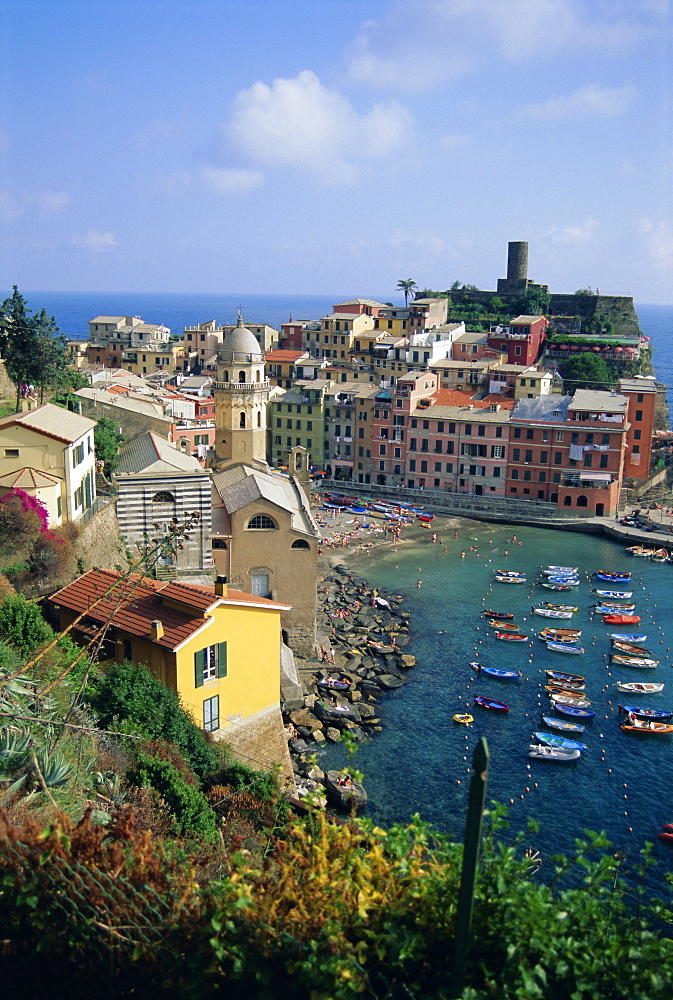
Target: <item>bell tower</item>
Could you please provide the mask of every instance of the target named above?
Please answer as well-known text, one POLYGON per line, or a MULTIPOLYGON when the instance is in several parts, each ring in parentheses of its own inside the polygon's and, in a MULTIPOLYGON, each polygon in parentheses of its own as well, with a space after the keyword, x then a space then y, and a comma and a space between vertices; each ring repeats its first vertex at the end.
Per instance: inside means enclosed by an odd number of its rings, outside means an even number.
POLYGON ((243 325, 242 317, 239 313, 237 326, 224 337, 217 359, 217 380, 214 385, 216 438, 215 447, 218 466, 235 462, 255 463, 266 466, 267 431, 266 424, 266 412, 270 389, 270 384, 265 375, 264 354, 253 333, 243 325))

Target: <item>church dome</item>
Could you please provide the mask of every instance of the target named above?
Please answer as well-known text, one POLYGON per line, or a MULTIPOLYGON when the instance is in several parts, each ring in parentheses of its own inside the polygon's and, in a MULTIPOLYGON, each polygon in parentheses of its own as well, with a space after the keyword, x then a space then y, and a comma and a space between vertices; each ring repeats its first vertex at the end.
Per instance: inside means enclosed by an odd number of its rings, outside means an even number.
POLYGON ((242 317, 239 313, 237 326, 225 335, 218 353, 218 361, 225 364, 238 363, 264 363, 264 354, 252 331, 243 325, 242 317))

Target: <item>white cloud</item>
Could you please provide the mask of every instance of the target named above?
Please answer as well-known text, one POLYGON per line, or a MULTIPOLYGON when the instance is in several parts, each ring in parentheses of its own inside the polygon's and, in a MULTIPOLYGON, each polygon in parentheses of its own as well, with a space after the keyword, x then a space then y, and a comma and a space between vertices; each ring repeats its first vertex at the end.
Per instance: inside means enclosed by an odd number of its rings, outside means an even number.
POLYGON ((109 231, 98 231, 89 229, 86 233, 78 235, 74 235, 71 242, 75 245, 83 249, 98 252, 102 252, 111 249, 117 245, 117 240, 115 234, 109 231))
POLYGON ((352 184, 365 164, 393 153, 403 145, 411 129, 411 117, 405 108, 394 102, 376 104, 369 112, 360 114, 338 90, 324 86, 313 72, 304 70, 294 78, 277 78, 270 86, 260 81, 238 94, 233 103, 231 119, 226 131, 236 153, 253 163, 270 167, 287 166, 318 175, 327 183, 352 184))
POLYGON ((591 242, 599 227, 599 223, 595 219, 587 218, 581 225, 558 227, 553 227, 546 231, 541 237, 541 241, 551 245, 574 245, 587 244, 591 242))
POLYGON ((265 181, 262 171, 241 169, 221 169, 213 167, 202 167, 200 173, 207 186, 212 190, 218 193, 228 195, 234 195, 253 190, 261 185, 265 181))
POLYGON ((619 117, 637 97, 637 91, 633 86, 609 87, 594 83, 580 88, 570 94, 559 96, 538 104, 530 105, 524 109, 524 114, 530 117, 548 120, 589 116, 608 117, 619 117))
POLYGON ((70 203, 70 198, 67 193, 60 191, 40 190, 36 191, 24 190, 14 192, 6 191, 0 191, 0 220, 6 223, 12 222, 30 212, 52 215, 58 214, 66 209, 70 203))
POLYGON ((647 218, 643 218, 638 222, 637 233, 643 237, 647 253, 653 266, 659 269, 673 272, 673 228, 667 223, 660 221, 656 223, 647 218))
POLYGON ((378 21, 369 20, 363 23, 347 54, 350 76, 359 83, 397 89, 425 89, 462 76, 501 57, 516 63, 547 60, 562 52, 595 51, 619 52, 625 50, 639 40, 656 17, 645 3, 620 6, 618 2, 598 5, 590 0, 397 0, 378 21))

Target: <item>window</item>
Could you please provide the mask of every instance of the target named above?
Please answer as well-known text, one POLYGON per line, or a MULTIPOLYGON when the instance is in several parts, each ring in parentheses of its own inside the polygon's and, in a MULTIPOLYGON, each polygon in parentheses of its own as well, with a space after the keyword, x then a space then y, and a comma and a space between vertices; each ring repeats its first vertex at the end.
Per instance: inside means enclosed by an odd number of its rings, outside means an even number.
POLYGON ((591 468, 592 464, 592 454, 593 453, 589 452, 584 454, 583 461, 584 467, 591 468))
POLYGON ((194 656, 195 676, 195 687, 202 687, 205 681, 227 677, 227 642, 222 642, 204 648, 196 652, 194 656))
POLYGON ((514 450, 513 448, 512 459, 515 463, 516 462, 520 461, 520 450, 519 448, 515 448, 514 450))
POLYGON ((124 656, 125 660, 129 661, 129 662, 133 660, 132 653, 132 641, 127 639, 123 639, 124 656))
POLYGON ((409 442, 409 450, 415 451, 417 447, 417 439, 415 438, 411 438, 409 442))
POLYGON ((499 426, 495 428, 495 437, 500 439, 503 435, 503 428, 499 426))
POLYGON ((559 473, 553 473, 552 480, 555 483, 560 483, 561 479, 561 474, 559 473))
POLYGON ((643 417, 643 411, 641 410, 636 410, 635 413, 635 421, 642 421, 643 417))
POLYGON ((84 457, 84 444, 79 444, 74 448, 72 453, 73 459, 73 467, 75 467, 83 461, 84 457))
POLYGON ((203 703, 203 727, 206 732, 213 732, 219 730, 219 696, 215 696, 207 699, 203 703))
POLYGON ((642 433, 641 429, 635 429, 634 432, 634 440, 640 440, 641 438, 642 433))
POLYGON ((62 515, 62 501, 61 496, 57 496, 57 516, 60 518, 62 515))
POLYGON ((562 431, 558 431, 556 432, 555 441, 558 443, 562 443, 564 439, 564 432, 562 431))
POLYGON ((587 433, 585 436, 585 443, 589 444, 593 443, 594 439, 594 437, 593 433, 587 433))
POLYGON ((4 453, 5 457, 19 457, 19 449, 11 448, 5 448, 4 453))
POLYGON ((547 430, 543 430, 542 433, 542 442, 546 444, 549 440, 549 431, 547 430))
POLYGON ((637 401, 638 403, 642 403, 644 400, 644 394, 642 393, 638 393, 637 396, 637 401))
POLYGON ((247 526, 251 530, 277 530, 278 526, 272 518, 264 514, 259 514, 252 517, 247 526))
POLYGON ((245 412, 241 412, 239 415, 239 428, 244 429, 245 429, 246 425, 246 416, 245 412))
POLYGON ((381 444, 380 446, 379 444, 379 453, 382 457, 386 455, 386 446, 385 444, 381 444))
POLYGON ((167 491, 158 491, 152 498, 152 503, 175 503, 175 498, 173 494, 167 491))
POLYGON ((494 478, 500 478, 501 474, 501 470, 500 467, 494 467, 492 471, 492 474, 494 478))
POLYGON ((251 573, 251 593, 256 596, 266 597, 270 596, 270 577, 268 572, 255 572, 254 569, 251 573))
POLYGON ((515 439, 521 438, 521 428, 516 428, 514 429, 514 433, 513 435, 515 439))
POLYGON ((602 437, 602 444, 605 445, 609 445, 610 443, 610 435, 608 434, 603 434, 602 437))
POLYGON ((309 543, 304 539, 298 539, 292 543, 291 548, 294 549, 306 549, 306 550, 310 549, 309 543))
POLYGON ((225 550, 227 549, 227 545, 225 540, 220 538, 213 538, 212 543, 212 549, 225 550))
POLYGON ((519 477, 519 470, 517 469, 513 469, 511 473, 511 478, 516 481, 519 477))
POLYGON ((465 436, 471 436, 472 432, 472 426, 470 423, 466 423, 464 427, 464 432, 465 436))
POLYGON ((524 461, 526 463, 531 463, 533 460, 533 453, 531 449, 527 449, 525 450, 524 461))
POLYGON ((409 471, 414 472, 416 471, 416 463, 415 459, 411 459, 409 462, 409 471))
POLYGON ((571 435, 571 443, 576 445, 579 441, 579 433, 577 432, 572 432, 571 435))
POLYGON ((494 458, 500 459, 504 458, 504 445, 491 446, 491 457, 494 458))
POLYGON ((533 440, 534 438, 534 430, 532 429, 527 429, 526 432, 526 439, 529 440, 533 440))
POLYGON ((609 461, 609 455, 603 453, 600 457, 600 468, 604 469, 608 467, 609 461))
POLYGON ((540 455, 540 459, 539 457, 540 464, 546 464, 548 461, 548 451, 546 450, 541 450, 540 455))

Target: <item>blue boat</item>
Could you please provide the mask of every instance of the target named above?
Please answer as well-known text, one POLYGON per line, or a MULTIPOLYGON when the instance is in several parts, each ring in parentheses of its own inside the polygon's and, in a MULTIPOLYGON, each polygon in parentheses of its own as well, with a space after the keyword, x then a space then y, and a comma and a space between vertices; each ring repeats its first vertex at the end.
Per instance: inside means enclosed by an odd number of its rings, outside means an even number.
POLYGON ((570 739, 564 737, 546 733, 541 732, 534 732, 533 737, 543 744, 569 749, 587 750, 586 744, 570 739))
POLYGON ((631 572, 626 572, 596 571, 593 575, 599 580, 603 580, 618 583, 629 582, 631 579, 631 572))
POLYGON ((565 720, 557 719, 553 717, 542 715, 541 718, 544 724, 551 728, 562 731, 580 733, 584 731, 585 727, 581 724, 569 722, 565 720))
POLYGON ((510 670, 502 668, 481 666, 479 663, 472 663, 471 666, 479 673, 504 679, 518 679, 522 676, 520 671, 510 670))
POLYGON ((554 705, 555 710, 561 714, 573 717, 590 719, 595 717, 595 712, 589 708, 582 708, 557 702, 555 702, 554 705))
POLYGON ((620 705, 619 707, 624 713, 631 714, 640 719, 667 720, 673 718, 673 711, 650 709, 645 709, 634 706, 620 705))
POLYGON ((552 651, 577 655, 584 653, 584 648, 573 644, 554 641, 547 641, 546 644, 547 648, 552 651))
POLYGON ((619 607, 607 605, 594 605, 594 611, 598 614, 609 614, 607 615, 623 613, 630 614, 635 611, 635 605, 619 607))
POLYGON ((610 633, 609 637, 615 640, 630 643, 639 643, 647 640, 647 634, 623 633, 610 633))

